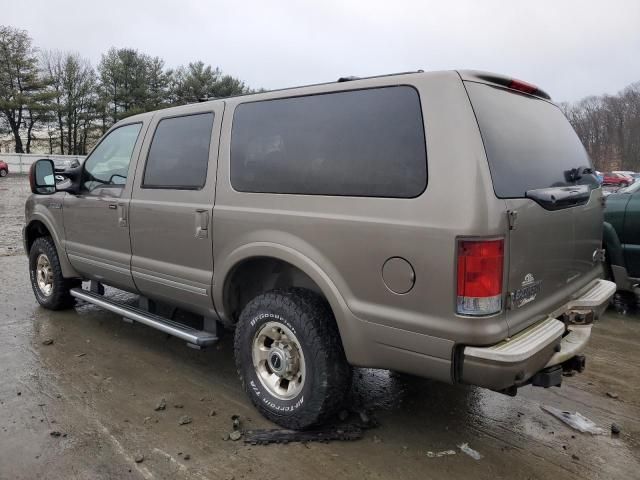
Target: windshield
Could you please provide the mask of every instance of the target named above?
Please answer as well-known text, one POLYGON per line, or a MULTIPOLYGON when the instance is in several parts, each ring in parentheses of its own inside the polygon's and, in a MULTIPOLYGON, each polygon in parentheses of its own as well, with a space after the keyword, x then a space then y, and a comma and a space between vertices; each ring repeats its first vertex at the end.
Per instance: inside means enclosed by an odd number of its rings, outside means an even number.
POLYGON ((599 185, 587 153, 573 129, 558 107, 542 99, 475 82, 465 82, 478 123, 486 151, 495 193, 500 198, 525 198, 528 191, 582 184, 595 188, 599 185))

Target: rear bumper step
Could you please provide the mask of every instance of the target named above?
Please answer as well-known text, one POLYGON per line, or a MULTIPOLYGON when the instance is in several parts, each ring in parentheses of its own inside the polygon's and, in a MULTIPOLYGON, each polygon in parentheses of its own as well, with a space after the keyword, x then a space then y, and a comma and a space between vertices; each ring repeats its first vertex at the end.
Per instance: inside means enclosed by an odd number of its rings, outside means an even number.
POLYGON ((536 384, 547 385, 557 381, 560 366, 579 356, 586 346, 590 337, 592 324, 565 323, 557 318, 567 313, 578 312, 586 319, 588 314, 596 319, 605 308, 616 289, 616 283, 604 280, 595 280, 582 292, 544 320, 495 345, 486 347, 466 346, 463 351, 461 380, 465 383, 481 386, 496 390, 502 390, 526 384, 535 374, 542 373, 536 379, 536 384))
POLYGON ((129 319, 151 327, 186 341, 187 343, 201 347, 211 345, 217 342, 218 338, 214 333, 205 331, 198 330, 166 318, 148 312, 142 309, 127 305, 107 298, 99 294, 78 288, 74 288, 70 290, 70 294, 74 297, 93 304, 129 319))

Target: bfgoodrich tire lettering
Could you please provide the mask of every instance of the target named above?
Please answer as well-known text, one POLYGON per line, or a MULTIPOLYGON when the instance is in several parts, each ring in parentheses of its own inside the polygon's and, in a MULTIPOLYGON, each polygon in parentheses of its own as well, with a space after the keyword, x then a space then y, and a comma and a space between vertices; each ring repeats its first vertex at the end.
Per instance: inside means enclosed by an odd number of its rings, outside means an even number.
POLYGON ((72 288, 80 285, 80 280, 72 279, 65 279, 62 275, 60 264, 55 245, 51 237, 39 237, 34 242, 29 252, 29 270, 31 283, 34 294, 39 304, 46 308, 53 310, 58 310, 73 307, 75 300, 68 291, 72 288), (50 289, 45 290, 40 287, 38 280, 38 271, 44 263, 50 270, 50 289))
POLYGON ((235 357, 239 376, 245 390, 258 410, 268 419, 286 428, 302 429, 321 423, 334 415, 339 408, 350 385, 351 370, 346 361, 335 319, 326 301, 315 293, 305 289, 294 288, 283 290, 275 290, 256 297, 242 311, 235 333, 235 357), (305 378, 301 390, 291 397, 283 395, 278 398, 259 377, 259 369, 255 367, 253 348, 258 334, 266 328, 279 326, 292 333, 303 357, 305 378))

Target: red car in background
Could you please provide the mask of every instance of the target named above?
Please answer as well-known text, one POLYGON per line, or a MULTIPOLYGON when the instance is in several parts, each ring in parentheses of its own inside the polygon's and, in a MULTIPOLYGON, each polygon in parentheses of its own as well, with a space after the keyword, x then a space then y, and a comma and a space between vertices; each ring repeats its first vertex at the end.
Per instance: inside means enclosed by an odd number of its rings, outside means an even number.
POLYGON ((633 178, 630 178, 622 174, 614 173, 604 173, 603 185, 613 185, 623 187, 625 187, 633 183, 634 183, 633 178))
POLYGON ((6 177, 8 174, 9 170, 8 165, 6 162, 2 161, 0 161, 0 177, 6 177))

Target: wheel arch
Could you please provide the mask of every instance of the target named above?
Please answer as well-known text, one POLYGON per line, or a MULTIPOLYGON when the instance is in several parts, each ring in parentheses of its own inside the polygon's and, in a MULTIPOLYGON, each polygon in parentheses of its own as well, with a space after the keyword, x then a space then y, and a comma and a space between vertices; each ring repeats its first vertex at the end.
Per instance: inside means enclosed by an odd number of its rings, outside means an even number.
POLYGON ((50 236, 54 242, 64 278, 78 278, 79 274, 72 266, 69 261, 58 234, 51 221, 45 216, 34 213, 24 229, 24 246, 25 252, 28 256, 31 248, 35 239, 45 236, 50 236))
POLYGON ((347 358, 350 358, 351 342, 353 326, 349 319, 351 315, 345 300, 335 284, 323 269, 304 254, 288 246, 266 242, 258 242, 241 246, 225 257, 225 263, 214 268, 214 280, 213 297, 219 317, 226 325, 235 325, 244 302, 249 300, 259 294, 274 288, 282 288, 296 286, 310 289, 322 295, 328 303, 335 318, 347 358), (241 286, 244 298, 239 299, 234 297, 241 286), (248 285, 242 281, 248 278, 252 280, 248 285), (251 278, 255 273, 256 281, 251 278))
POLYGON ((606 250, 607 260, 611 265, 618 265, 624 267, 625 265, 624 256, 621 243, 617 233, 612 224, 608 222, 603 222, 603 246, 606 250))

